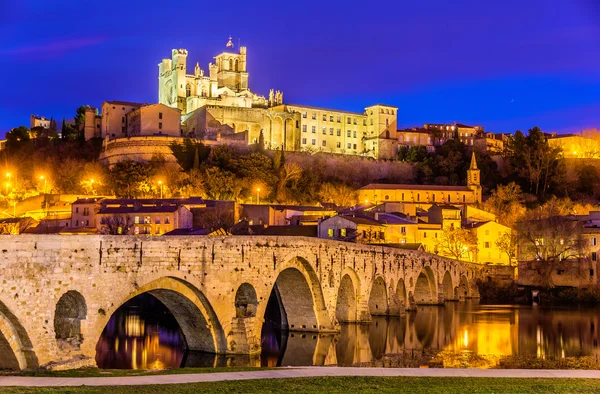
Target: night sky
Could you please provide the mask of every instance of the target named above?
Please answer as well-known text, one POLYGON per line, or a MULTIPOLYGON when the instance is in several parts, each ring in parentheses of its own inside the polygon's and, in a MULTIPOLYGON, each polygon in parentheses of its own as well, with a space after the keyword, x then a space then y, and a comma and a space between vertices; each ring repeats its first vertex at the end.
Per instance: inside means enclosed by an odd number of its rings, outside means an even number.
POLYGON ((600 127, 600 0, 475 0, 311 1, 162 1, 160 7, 149 1, 0 0, 0 137, 13 126, 28 125, 31 112, 56 119, 71 118, 79 105, 99 106, 105 100, 121 100, 152 103, 157 101, 157 64, 175 48, 188 48, 188 73, 192 73, 196 60, 207 73, 211 58, 222 51, 230 34, 248 48, 250 89, 266 96, 270 87, 284 90, 284 102, 358 111, 371 104, 384 103, 399 106, 398 119, 400 127, 449 121, 483 125, 488 131, 509 132, 538 125, 545 131, 572 132, 591 127, 600 127))

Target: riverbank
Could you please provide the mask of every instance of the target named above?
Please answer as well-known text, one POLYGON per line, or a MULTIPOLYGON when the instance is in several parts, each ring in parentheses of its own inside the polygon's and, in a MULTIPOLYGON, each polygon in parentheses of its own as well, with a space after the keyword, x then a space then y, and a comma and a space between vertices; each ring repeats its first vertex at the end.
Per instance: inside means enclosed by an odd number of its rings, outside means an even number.
POLYGON ((577 393, 598 392, 600 388, 600 372, 595 371, 495 370, 394 369, 366 368, 287 368, 279 370, 267 371, 132 377, 98 378, 58 378, 0 377, 1 393, 109 393, 113 394, 146 393, 171 393, 175 394, 204 392, 217 393, 290 393, 320 393, 324 392, 339 393, 396 393, 400 391, 414 393, 551 393, 577 393))
MULTIPOLYGON (((571 288, 560 288, 538 289, 539 293, 539 305, 544 306, 571 306, 594 307, 600 305, 600 286, 594 286, 585 289, 571 288)), ((530 305, 532 302, 531 288, 520 286, 515 282, 505 283, 494 281, 489 282, 480 280, 477 284, 480 295, 480 300, 482 303, 530 305)))

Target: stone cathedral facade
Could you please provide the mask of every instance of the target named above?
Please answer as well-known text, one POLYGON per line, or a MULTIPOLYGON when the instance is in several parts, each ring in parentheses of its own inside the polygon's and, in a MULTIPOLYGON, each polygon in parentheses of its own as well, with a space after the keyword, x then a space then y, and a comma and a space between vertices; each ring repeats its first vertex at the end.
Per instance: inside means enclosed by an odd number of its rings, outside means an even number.
POLYGON ((366 107, 362 113, 291 104, 283 101, 283 92, 271 90, 267 98, 250 91, 249 72, 247 65, 247 47, 241 46, 236 50, 230 37, 226 45, 225 51, 216 56, 206 72, 196 63, 192 72, 188 73, 187 63, 188 53, 186 49, 172 49, 171 58, 163 59, 158 65, 158 103, 180 110, 182 117, 182 136, 208 141, 256 143, 262 131, 266 147, 272 149, 359 155, 381 159, 391 159, 396 157, 398 144, 397 131, 397 107, 379 104, 366 107))

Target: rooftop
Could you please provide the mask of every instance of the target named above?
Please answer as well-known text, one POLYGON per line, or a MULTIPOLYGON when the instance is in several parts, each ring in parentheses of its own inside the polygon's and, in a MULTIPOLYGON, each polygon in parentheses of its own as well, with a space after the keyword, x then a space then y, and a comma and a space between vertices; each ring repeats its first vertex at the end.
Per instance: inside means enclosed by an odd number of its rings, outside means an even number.
POLYGON ((297 104, 284 104, 285 106, 292 107, 296 107, 304 109, 308 109, 336 113, 341 113, 355 115, 360 116, 364 116, 364 113, 355 112, 340 110, 325 108, 320 107, 312 106, 297 104))
POLYGON ((114 100, 110 101, 105 101, 106 103, 114 105, 124 105, 128 106, 141 107, 147 105, 147 103, 142 103, 130 102, 117 100, 114 100))
POLYGON ((468 192, 472 190, 465 186, 460 186, 438 185, 428 185, 406 184, 370 184, 358 189, 361 190, 424 190, 447 191, 459 191, 468 192))

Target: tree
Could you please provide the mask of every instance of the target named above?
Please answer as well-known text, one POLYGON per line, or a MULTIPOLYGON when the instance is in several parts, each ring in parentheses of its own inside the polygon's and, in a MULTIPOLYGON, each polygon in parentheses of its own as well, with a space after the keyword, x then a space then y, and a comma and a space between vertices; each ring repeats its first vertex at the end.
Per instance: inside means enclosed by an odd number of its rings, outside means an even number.
POLYGON ((116 163, 110 171, 114 184, 114 190, 116 195, 128 198, 135 198, 138 190, 143 182, 149 182, 151 177, 154 175, 154 170, 148 163, 140 163, 129 160, 116 163))
POLYGON ((131 234, 134 223, 134 221, 132 217, 128 215, 120 215, 116 214, 110 217, 102 219, 102 224, 100 230, 100 234, 113 235, 127 235, 131 234))
POLYGON ((321 199, 321 202, 334 203, 341 207, 348 207, 352 206, 356 204, 358 200, 358 194, 356 190, 344 184, 325 183, 320 186, 319 195, 321 199))
POLYGON ((24 126, 20 126, 12 129, 6 133, 7 145, 7 149, 12 150, 10 151, 16 150, 28 143, 30 140, 30 134, 28 129, 24 126))
POLYGON ((536 211, 532 212, 528 220, 524 220, 519 223, 519 260, 524 261, 535 262, 538 268, 540 285, 544 287, 554 287, 552 276, 562 261, 575 260, 579 267, 581 261, 585 259, 586 253, 586 243, 582 235, 583 229, 582 223, 569 217, 554 215, 550 212, 541 212, 546 217, 541 217, 536 211))
POLYGON ((193 142, 193 140, 185 138, 183 144, 176 142, 171 143, 170 148, 178 163, 184 171, 188 171, 193 168, 199 168, 201 163, 208 159, 211 149, 200 142, 193 142), (198 167, 194 166, 198 165, 198 167))
POLYGON ((578 180, 577 191, 580 193, 591 196, 595 196, 597 194, 598 184, 598 180, 600 176, 599 172, 596 166, 589 164, 583 166, 578 169, 578 180))
POLYGON ((497 216, 499 222, 511 228, 517 220, 525 213, 525 208, 521 203, 522 196, 520 186, 513 182, 512 182, 507 185, 498 185, 489 198, 485 201, 483 205, 486 210, 497 216))
POLYGON ((208 197, 215 200, 228 199, 238 200, 238 199, 241 188, 234 174, 228 171, 224 171, 217 167, 211 167, 206 170, 205 177, 205 189, 208 197))
POLYGON ((477 243, 477 237, 475 233, 467 229, 461 228, 456 228, 454 229, 447 229, 441 232, 440 235, 437 239, 435 246, 438 254, 449 256, 457 260, 465 260, 476 253, 478 250, 477 243))
POLYGON ((515 259, 516 259, 518 242, 519 237, 517 231, 511 231, 509 232, 503 232, 501 236, 497 239, 495 243, 497 248, 501 251, 507 255, 510 266, 515 259))

